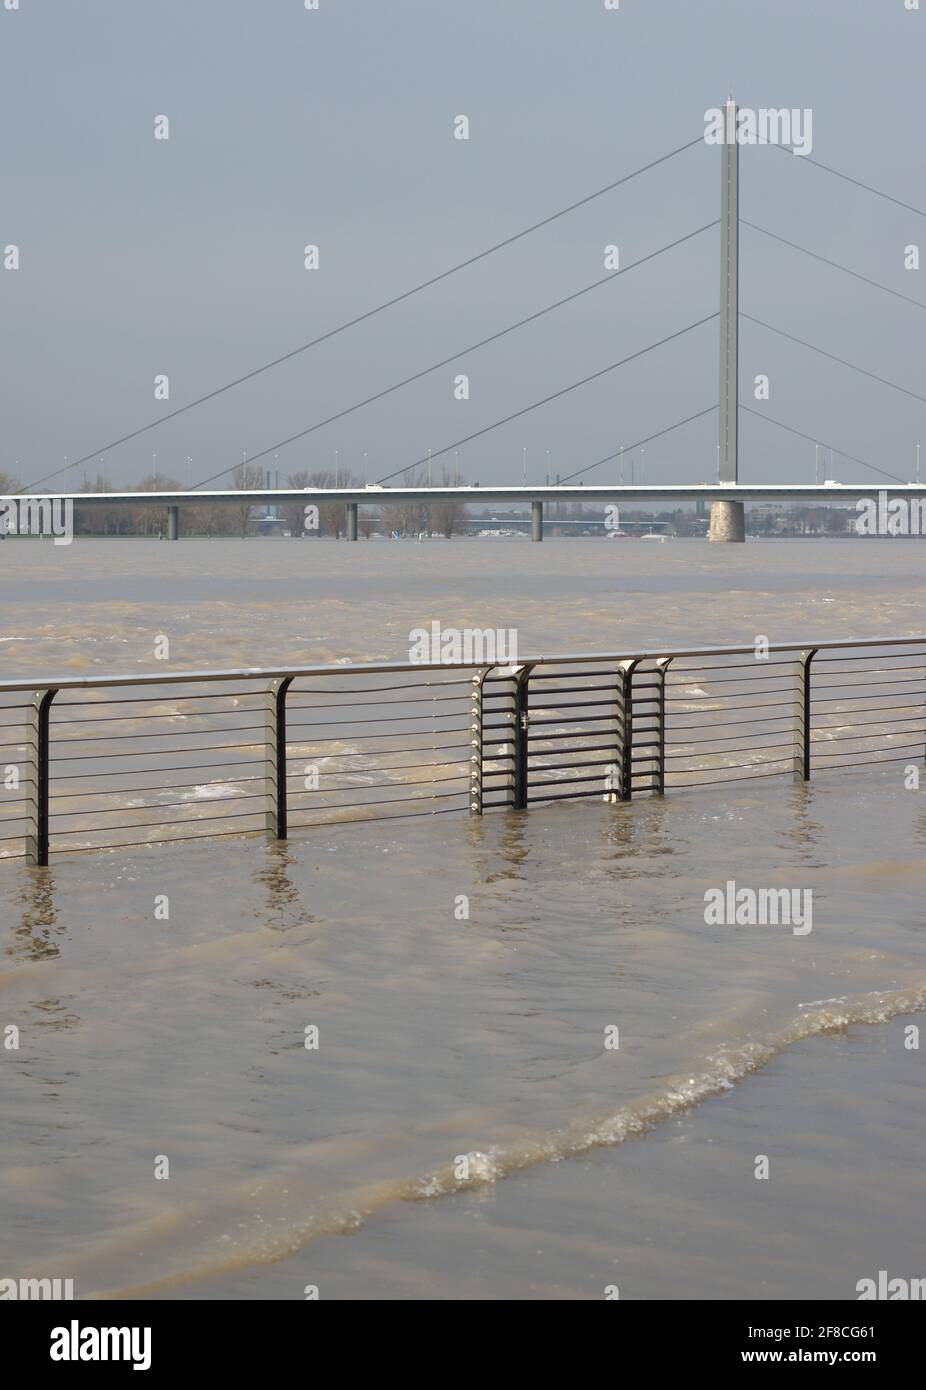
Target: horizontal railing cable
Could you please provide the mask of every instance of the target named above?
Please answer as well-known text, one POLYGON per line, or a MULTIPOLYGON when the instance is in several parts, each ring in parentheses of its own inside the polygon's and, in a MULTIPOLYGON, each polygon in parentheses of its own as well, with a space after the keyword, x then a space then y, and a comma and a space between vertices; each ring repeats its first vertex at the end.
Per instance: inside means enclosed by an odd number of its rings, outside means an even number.
POLYGON ((47 862, 49 852, 131 847, 239 833, 284 838, 288 832, 437 814, 456 814, 582 798, 616 802, 790 774, 802 780, 844 769, 922 759, 926 748, 926 637, 769 643, 766 662, 752 646, 543 656, 508 663, 375 663, 269 670, 158 673, 3 682, 0 694, 28 694, 30 703, 15 706, 22 741, 6 745, 7 784, 0 798, 0 856, 47 862), (247 714, 237 703, 245 695, 257 703, 247 714), (244 714, 262 721, 230 725, 244 714), (185 755, 207 755, 191 765, 185 755))

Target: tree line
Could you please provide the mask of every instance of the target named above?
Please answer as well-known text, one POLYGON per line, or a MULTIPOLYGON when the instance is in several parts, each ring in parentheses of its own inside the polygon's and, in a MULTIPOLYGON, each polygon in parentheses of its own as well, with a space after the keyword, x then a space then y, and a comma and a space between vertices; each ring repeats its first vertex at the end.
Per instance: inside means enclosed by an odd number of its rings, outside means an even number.
MULTIPOLYGON (((405 536, 427 533, 452 537, 464 514, 465 504, 457 498, 414 501, 390 500, 388 488, 371 490, 370 502, 379 510, 378 530, 405 536)), ((74 531, 75 535, 137 536, 154 537, 167 534, 168 519, 167 507, 75 501, 74 531)), ((256 532, 259 504, 242 500, 217 502, 204 497, 201 503, 183 504, 182 523, 184 534, 208 537, 242 537, 256 532)), ((337 538, 346 533, 347 513, 345 504, 334 499, 318 504, 318 528, 306 529, 305 503, 297 499, 273 504, 293 538, 320 534, 337 538)), ((167 474, 151 473, 135 485, 115 485, 101 475, 83 480, 76 493, 147 492, 185 492, 184 484, 167 474)), ((286 486, 296 490, 327 491, 336 488, 364 488, 364 481, 349 470, 321 470, 299 470, 287 476, 286 486)), ((243 463, 231 471, 231 491, 263 491, 265 474, 260 465, 243 463)), ((358 519, 360 533, 369 538, 378 525, 368 509, 361 508, 358 519)), ((15 495, 22 486, 18 479, 0 471, 0 495, 15 495)), ((425 475, 408 470, 403 478, 403 487, 425 487, 425 475)), ((443 486, 463 485, 461 474, 442 478, 443 486)))

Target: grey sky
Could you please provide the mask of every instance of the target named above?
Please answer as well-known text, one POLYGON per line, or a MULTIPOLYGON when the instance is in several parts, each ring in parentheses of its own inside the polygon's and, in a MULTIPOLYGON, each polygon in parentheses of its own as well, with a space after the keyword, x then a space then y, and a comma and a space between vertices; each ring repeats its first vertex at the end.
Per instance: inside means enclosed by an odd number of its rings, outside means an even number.
MULTIPOLYGON (((21 270, 0 272, 1 467, 28 482, 359 313, 701 133, 705 108, 721 104, 731 86, 745 107, 813 107, 813 156, 924 208, 923 93, 926 11, 907 11, 902 0, 623 0, 617 13, 598 0, 325 0, 314 13, 297 0, 21 0, 18 12, 0 8, 0 100, 3 106, 0 244, 20 246, 21 270), (154 402, 154 376, 170 375, 170 405, 154 402), (321 270, 303 269, 304 244, 321 246, 321 270), (153 140, 154 116, 170 117, 170 142, 153 140), (453 117, 470 117, 470 141, 452 139, 453 117)), ((185 482, 218 471, 603 275, 603 246, 618 243, 624 265, 718 216, 720 151, 703 145, 391 311, 105 456, 107 479, 133 483, 153 467, 185 482)), ((280 453, 279 471, 344 464, 375 479, 717 310, 719 247, 716 229, 547 318, 280 453), (471 401, 453 400, 454 371, 470 374, 471 401)), ((462 449, 458 465, 470 481, 519 481, 524 446, 531 478, 574 469, 717 401, 717 329, 714 323, 462 449)), ((741 309, 926 395, 922 366, 926 314, 743 229, 741 309)), ((744 323, 741 336, 741 400, 901 476, 912 477, 915 440, 926 442, 926 406, 744 323), (750 399, 757 372, 772 378, 768 406, 750 399)), ((744 148, 741 158, 741 215, 926 303, 925 273, 903 270, 903 247, 926 242, 926 221, 771 149, 744 148)), ((742 422, 740 480, 813 481, 813 447, 747 415, 742 422)), ((714 416, 648 446, 646 481, 703 481, 715 476, 714 416)), ((842 462, 843 481, 878 478, 842 462)))

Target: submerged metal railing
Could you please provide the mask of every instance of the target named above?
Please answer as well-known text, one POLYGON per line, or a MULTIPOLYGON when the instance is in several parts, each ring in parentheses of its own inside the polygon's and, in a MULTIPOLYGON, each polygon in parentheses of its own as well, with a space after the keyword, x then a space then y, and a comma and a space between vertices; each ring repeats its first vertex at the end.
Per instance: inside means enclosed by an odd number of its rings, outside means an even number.
POLYGON ((484 810, 587 797, 626 802, 634 795, 786 775, 805 780, 815 771, 919 759, 926 750, 926 636, 530 658, 515 665, 383 663, 0 682, 0 855, 46 865, 50 852, 84 851, 258 831, 283 840, 293 831, 353 821, 484 810))

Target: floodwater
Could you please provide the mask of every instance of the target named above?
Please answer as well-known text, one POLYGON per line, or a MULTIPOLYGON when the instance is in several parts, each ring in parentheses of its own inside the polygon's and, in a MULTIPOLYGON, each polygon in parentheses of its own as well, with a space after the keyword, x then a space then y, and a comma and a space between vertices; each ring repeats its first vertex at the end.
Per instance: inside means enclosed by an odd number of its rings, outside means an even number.
MULTIPOLYGON (((853 1298, 863 1277, 926 1277, 922 1173, 923 1051, 914 1046, 926 1006, 926 793, 906 789, 901 762, 822 774, 804 786, 776 778, 608 805, 598 798, 514 811, 328 827, 273 845, 256 836, 55 857, 47 871, 0 861, 0 1039, 19 1029, 19 1048, 0 1048, 0 1278, 73 1278, 76 1295, 254 1298, 491 1298, 718 1298, 853 1298), (743 886, 813 890, 813 930, 706 925, 704 892, 732 880, 743 886)), ((144 541, 8 542, 1 547, 3 675, 134 673, 153 669, 156 638, 168 634, 176 669, 406 658, 412 627, 516 627, 520 655, 833 637, 914 635, 922 629, 922 547, 888 542, 769 542, 741 546, 572 540, 428 542, 144 541)))

